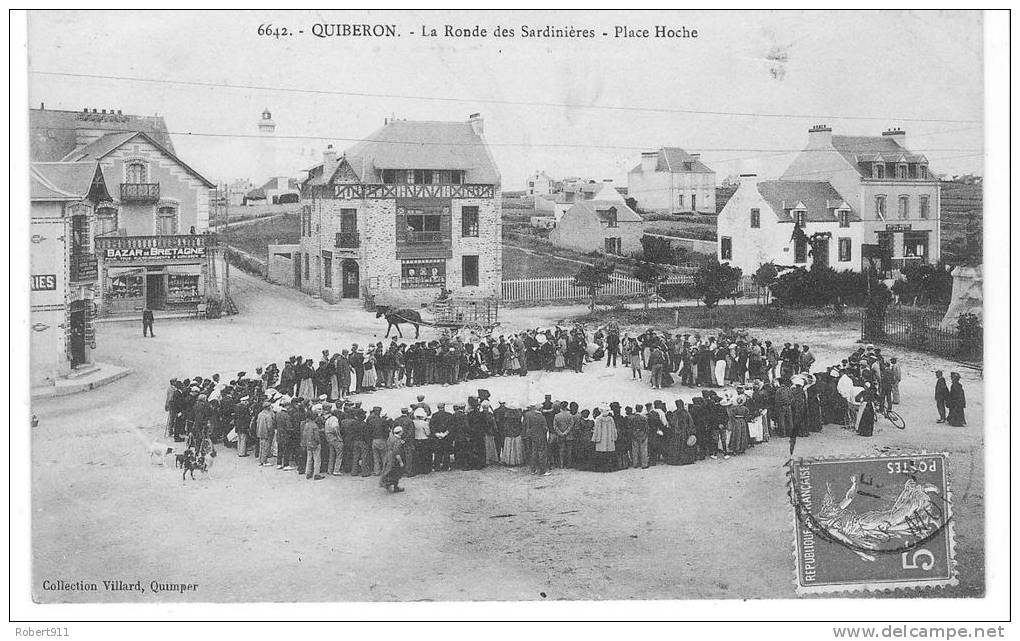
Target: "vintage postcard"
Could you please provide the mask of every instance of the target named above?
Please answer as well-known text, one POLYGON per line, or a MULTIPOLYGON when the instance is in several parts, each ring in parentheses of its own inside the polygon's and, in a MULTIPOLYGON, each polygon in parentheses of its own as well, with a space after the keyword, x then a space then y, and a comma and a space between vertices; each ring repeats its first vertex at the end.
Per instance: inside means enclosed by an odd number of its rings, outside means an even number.
POLYGON ((28 190, 16 196, 27 305, 16 341, 25 350, 30 500, 30 574, 11 590, 46 613, 68 604, 526 602, 745 601, 753 618, 761 600, 845 597, 907 601, 921 597, 980 603, 990 595, 985 465, 1007 450, 986 448, 985 302, 986 32, 998 17, 978 11, 320 11, 29 11, 25 14, 27 96, 12 99, 25 147, 12 149, 12 166, 28 190))

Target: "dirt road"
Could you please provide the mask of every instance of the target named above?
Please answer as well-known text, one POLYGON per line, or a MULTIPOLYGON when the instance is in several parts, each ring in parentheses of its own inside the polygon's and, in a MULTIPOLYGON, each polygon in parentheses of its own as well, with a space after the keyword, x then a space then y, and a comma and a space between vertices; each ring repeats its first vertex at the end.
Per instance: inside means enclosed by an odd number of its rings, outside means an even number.
MULTIPOLYGON (((133 375, 87 394, 41 400, 32 407, 41 420, 32 437, 33 482, 34 592, 39 601, 336 601, 509 599, 792 598, 792 513, 786 497, 785 441, 760 445, 732 460, 604 474, 557 471, 542 479, 504 468, 437 474, 407 480, 405 494, 388 495, 371 479, 343 477, 312 481, 237 457, 223 449, 208 480, 182 481, 177 471, 150 464, 146 447, 163 434, 165 384, 170 377, 235 373, 272 360, 381 339, 386 325, 353 306, 330 310, 298 293, 238 273, 231 286, 242 315, 213 321, 177 320, 158 323, 155 338, 142 338, 135 323, 102 324, 96 359, 133 368, 133 375), (140 581, 146 592, 43 591, 43 581, 105 580, 140 581), (198 585, 187 592, 152 593, 150 582, 198 585)), ((905 432, 881 425, 872 439, 856 437, 835 426, 797 444, 800 456, 924 449, 950 451, 960 584, 945 594, 978 597, 984 586, 983 384, 974 372, 964 371, 970 426, 962 429, 933 423, 931 369, 952 365, 926 355, 899 351, 904 372, 902 412, 910 424, 905 432)), ((685 388, 655 392, 630 379, 630 371, 591 364, 584 374, 551 373, 483 381, 495 398, 538 398, 547 391, 583 405, 610 398, 631 402, 692 396, 685 388)), ((850 326, 843 330, 794 327, 763 334, 768 338, 809 342, 822 363, 851 351, 856 336, 850 326)), ((462 399, 479 384, 376 392, 363 400, 393 410, 421 391, 432 401, 462 399)), ((550 314, 542 309, 507 310, 502 319, 506 328, 555 322, 562 308, 550 314)))

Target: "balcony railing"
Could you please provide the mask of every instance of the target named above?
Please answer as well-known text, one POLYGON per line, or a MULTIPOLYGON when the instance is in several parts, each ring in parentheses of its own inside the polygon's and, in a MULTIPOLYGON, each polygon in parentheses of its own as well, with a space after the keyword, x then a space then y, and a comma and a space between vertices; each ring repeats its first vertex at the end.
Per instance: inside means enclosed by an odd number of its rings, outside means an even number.
POLYGON ((360 235, 356 232, 341 232, 336 234, 335 246, 338 248, 358 248, 360 245, 360 235))
POLYGON ((347 200, 408 198, 468 198, 491 199, 496 197, 496 186, 491 184, 437 184, 433 185, 417 184, 358 184, 323 185, 306 187, 302 197, 329 198, 347 200))
POLYGON ((120 186, 120 198, 122 202, 145 203, 151 203, 158 202, 160 198, 160 187, 159 183, 122 183, 120 186))
POLYGON ((88 253, 72 253, 69 262, 69 280, 72 282, 84 282, 97 280, 98 276, 98 263, 96 254, 88 253))
POLYGON ((406 239, 407 243, 412 244, 434 244, 443 242, 442 232, 436 231, 409 231, 407 232, 406 239))
POLYGON ((95 237, 95 245, 97 250, 116 249, 176 248, 183 247, 216 247, 218 240, 216 234, 189 234, 187 235, 130 236, 95 237))

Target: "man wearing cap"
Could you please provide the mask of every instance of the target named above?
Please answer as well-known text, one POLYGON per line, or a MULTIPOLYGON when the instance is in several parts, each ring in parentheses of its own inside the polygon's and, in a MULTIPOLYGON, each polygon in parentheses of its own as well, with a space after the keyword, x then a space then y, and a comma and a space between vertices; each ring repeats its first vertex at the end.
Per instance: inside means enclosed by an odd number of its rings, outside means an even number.
POLYGON ((405 462, 402 457, 402 453, 404 442, 404 432, 402 426, 395 426, 386 441, 385 454, 383 459, 380 486, 388 489, 394 493, 405 491, 398 486, 405 467, 405 462))
POLYGON ((271 408, 271 404, 268 400, 263 403, 262 409, 258 415, 256 427, 256 435, 259 440, 259 465, 262 466, 268 465, 267 460, 270 454, 272 440, 274 436, 275 420, 274 412, 271 408))
POLYGON ((898 362, 898 358, 894 357, 890 359, 889 367, 891 378, 891 404, 900 404, 900 394, 899 385, 902 379, 902 373, 900 364, 898 362))
POLYGON ((949 400, 949 388, 944 378, 943 370, 935 370, 936 379, 934 395, 938 412, 940 417, 936 422, 943 423, 946 421, 947 413, 947 407, 949 400))
POLYGON ((393 420, 393 426, 395 431, 397 427, 401 428, 403 436, 403 457, 405 465, 404 469, 406 476, 411 477, 416 475, 417 444, 415 436, 414 424, 411 415, 411 411, 407 406, 401 409, 400 416, 393 420))
POLYGON ((452 415, 445 408, 445 403, 439 402, 436 410, 429 419, 429 426, 432 440, 431 447, 433 454, 433 469, 437 471, 450 469, 450 456, 453 450, 453 439, 450 434, 452 415))
POLYGON ((344 448, 343 440, 340 427, 340 421, 338 415, 338 410, 333 406, 329 406, 327 410, 327 416, 324 423, 323 428, 327 443, 328 451, 327 472, 331 475, 337 476, 341 475, 341 470, 344 448))
POLYGON ((301 424, 301 438, 300 445, 306 450, 305 468, 307 480, 320 480, 324 478, 319 472, 321 461, 321 445, 319 433, 319 428, 316 418, 322 410, 322 406, 317 404, 311 408, 311 412, 305 414, 301 424))
POLYGON ((413 411, 412 417, 413 433, 409 434, 405 431, 405 435, 408 439, 413 438, 417 469, 408 469, 409 473, 422 473, 427 474, 432 471, 432 451, 428 416, 425 409, 417 406, 413 411))
POLYGON ((537 410, 535 404, 530 404, 524 414, 523 419, 524 430, 528 437, 531 451, 530 461, 532 474, 548 475, 548 426, 545 418, 537 410))
POLYGON ((251 419, 250 396, 243 396, 233 408, 232 419, 233 428, 237 436, 237 453, 238 457, 248 457, 248 444, 249 430, 251 419))
POLYGON ((374 473, 378 476, 382 474, 383 459, 385 455, 387 441, 390 435, 390 421, 381 415, 382 411, 381 407, 375 405, 372 409, 366 422, 368 426, 371 439, 372 456, 374 473))

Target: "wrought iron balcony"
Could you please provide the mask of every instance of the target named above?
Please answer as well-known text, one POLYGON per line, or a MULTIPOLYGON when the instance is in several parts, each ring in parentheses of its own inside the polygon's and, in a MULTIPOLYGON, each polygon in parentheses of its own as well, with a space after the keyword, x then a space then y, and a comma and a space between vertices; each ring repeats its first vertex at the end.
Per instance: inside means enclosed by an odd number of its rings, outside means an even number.
POLYGON ((360 235, 356 232, 341 232, 336 234, 335 246, 338 248, 358 248, 360 245, 360 235))
POLYGON ((160 187, 159 183, 121 183, 120 188, 120 196, 121 202, 138 203, 154 203, 159 201, 160 197, 160 187))
POLYGON ((218 241, 217 234, 162 235, 152 236, 125 236, 95 237, 95 248, 100 251, 110 249, 127 249, 196 247, 215 247, 218 241))
POLYGON ((406 238, 407 243, 414 244, 435 244, 443 242, 442 232, 436 231, 416 231, 408 230, 406 238))
POLYGON ((90 253, 72 253, 69 262, 69 280, 72 282, 85 282, 98 280, 98 263, 96 254, 90 253))

